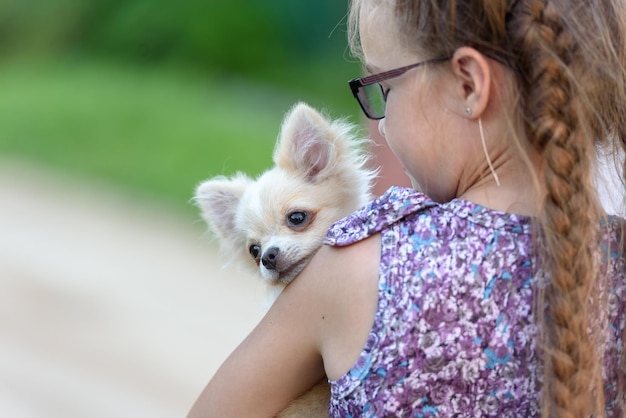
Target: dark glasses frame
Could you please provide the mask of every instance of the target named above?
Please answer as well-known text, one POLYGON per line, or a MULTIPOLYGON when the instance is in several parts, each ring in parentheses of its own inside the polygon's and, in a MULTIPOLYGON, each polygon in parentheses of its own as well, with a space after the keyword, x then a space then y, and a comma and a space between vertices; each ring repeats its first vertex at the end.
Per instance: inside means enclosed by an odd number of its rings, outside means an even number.
POLYGON ((379 83, 383 81, 398 77, 410 70, 425 65, 448 60, 451 57, 447 56, 428 60, 405 66, 376 74, 351 80, 348 83, 353 95, 358 102, 366 117, 373 120, 379 120, 385 117, 384 112, 382 115, 375 112, 369 105, 368 100, 365 94, 361 94, 361 88, 375 84, 379 84, 384 99, 386 102, 386 96, 382 87, 379 83))

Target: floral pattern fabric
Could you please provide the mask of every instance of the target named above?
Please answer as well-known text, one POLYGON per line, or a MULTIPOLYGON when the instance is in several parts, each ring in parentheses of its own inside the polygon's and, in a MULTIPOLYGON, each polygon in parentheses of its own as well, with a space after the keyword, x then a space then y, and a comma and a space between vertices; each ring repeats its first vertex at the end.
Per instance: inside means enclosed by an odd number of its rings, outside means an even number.
MULTIPOLYGON (((381 233, 381 252, 378 307, 368 339, 357 361, 349 372, 331 384, 330 416, 339 417, 538 417, 541 372, 535 344, 537 330, 531 315, 533 291, 541 281, 537 260, 534 254, 531 221, 528 217, 494 211, 460 199, 439 205, 413 189, 393 187, 384 195, 330 228, 325 243, 336 246, 348 245, 376 233, 381 233)), ((616 386, 624 323, 624 276, 617 230, 617 218, 610 223, 606 252, 611 258, 608 264, 609 292, 605 325, 604 375, 608 416, 617 416, 616 386)))

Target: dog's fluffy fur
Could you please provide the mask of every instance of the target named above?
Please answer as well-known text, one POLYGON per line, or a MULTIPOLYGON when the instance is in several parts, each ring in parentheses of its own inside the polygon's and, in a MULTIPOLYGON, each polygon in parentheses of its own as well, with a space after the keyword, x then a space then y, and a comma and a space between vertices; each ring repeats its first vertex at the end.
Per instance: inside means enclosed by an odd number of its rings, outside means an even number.
MULTIPOLYGON (((252 267, 270 286, 274 297, 301 272, 321 245, 330 225, 370 201, 370 185, 377 172, 366 167, 367 159, 362 150, 363 141, 356 139, 353 133, 353 126, 342 120, 329 120, 307 105, 299 103, 286 114, 273 155, 275 166, 254 180, 240 173, 231 178, 218 177, 202 182, 196 190, 195 198, 203 217, 217 236, 225 255, 235 262, 252 267)), ((329 392, 327 383, 323 383, 296 401, 279 416, 326 416, 329 392)))

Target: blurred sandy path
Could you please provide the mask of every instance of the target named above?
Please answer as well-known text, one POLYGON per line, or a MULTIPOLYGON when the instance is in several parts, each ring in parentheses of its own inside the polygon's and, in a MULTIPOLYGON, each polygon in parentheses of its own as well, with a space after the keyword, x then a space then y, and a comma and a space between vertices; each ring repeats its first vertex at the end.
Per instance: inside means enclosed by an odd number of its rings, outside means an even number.
POLYGON ((253 279, 229 269, 222 269, 214 248, 209 244, 202 224, 180 219, 164 211, 133 202, 101 187, 96 187, 26 165, 0 160, 0 416, 16 418, 183 417, 216 368, 260 318, 264 297, 263 287, 253 279))

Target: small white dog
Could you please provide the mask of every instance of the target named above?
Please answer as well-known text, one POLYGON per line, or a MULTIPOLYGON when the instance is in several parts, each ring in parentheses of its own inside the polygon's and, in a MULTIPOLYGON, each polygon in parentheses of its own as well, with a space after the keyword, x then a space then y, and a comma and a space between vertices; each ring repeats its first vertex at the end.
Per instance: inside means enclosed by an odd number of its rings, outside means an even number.
MULTIPOLYGON (((369 202, 371 183, 377 172, 366 167, 367 158, 360 148, 365 144, 353 136, 353 126, 342 120, 330 121, 306 104, 298 103, 286 114, 273 155, 275 166, 254 180, 240 173, 231 178, 221 176, 202 182, 196 190, 195 198, 203 217, 217 236, 224 252, 230 259, 251 267, 268 283, 274 300, 285 286, 296 278, 320 247, 330 225, 369 202)), ((327 416, 329 389, 327 383, 323 382, 291 404, 280 416, 327 416)))
POLYGON ((292 108, 285 117, 273 158, 275 166, 254 180, 240 173, 231 178, 219 176, 202 182, 196 190, 195 199, 205 220, 216 234, 225 253, 232 260, 251 267, 271 286, 280 290, 297 276, 321 245, 329 226, 367 203, 371 198, 369 190, 376 171, 365 168, 367 160, 360 148, 363 142, 352 135, 353 126, 341 120, 329 121, 309 106, 299 103, 292 108))

